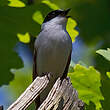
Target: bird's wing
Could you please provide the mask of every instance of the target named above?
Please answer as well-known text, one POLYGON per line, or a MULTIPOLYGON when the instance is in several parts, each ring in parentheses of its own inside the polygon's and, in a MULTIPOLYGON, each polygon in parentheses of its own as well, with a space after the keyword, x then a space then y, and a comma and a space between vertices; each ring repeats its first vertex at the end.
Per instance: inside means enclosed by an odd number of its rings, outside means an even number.
POLYGON ((36 62, 37 56, 37 51, 38 50, 34 49, 33 60, 33 80, 38 76, 37 71, 37 60, 36 62))
MULTIPOLYGON (((37 60, 37 51, 38 50, 34 49, 33 60, 33 82, 34 80, 38 75, 37 70, 37 63, 36 58, 37 60)), ((40 105, 40 94, 35 100, 35 102, 36 110, 37 110, 40 105)))
POLYGON ((72 51, 71 49, 70 55, 69 55, 67 63, 63 74, 62 79, 66 78, 67 76, 68 71, 71 59, 71 55, 72 51))

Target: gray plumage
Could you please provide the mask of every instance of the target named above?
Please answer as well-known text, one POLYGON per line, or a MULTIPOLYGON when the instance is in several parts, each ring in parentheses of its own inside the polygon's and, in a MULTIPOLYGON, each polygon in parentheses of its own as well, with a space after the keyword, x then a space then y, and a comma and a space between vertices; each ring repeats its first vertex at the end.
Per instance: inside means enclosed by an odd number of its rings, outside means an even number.
POLYGON ((72 41, 69 35, 66 30, 67 18, 63 16, 56 16, 56 17, 47 22, 42 24, 41 31, 37 38, 35 42, 35 47, 34 45, 36 52, 36 60, 37 64, 36 66, 37 74, 40 76, 42 76, 42 73, 48 72, 52 72, 53 73, 53 77, 50 80, 50 82, 46 89, 40 96, 40 100, 41 102, 45 99, 48 94, 48 93, 58 77, 61 77, 63 74, 67 65, 68 60, 70 56, 72 49, 72 41))

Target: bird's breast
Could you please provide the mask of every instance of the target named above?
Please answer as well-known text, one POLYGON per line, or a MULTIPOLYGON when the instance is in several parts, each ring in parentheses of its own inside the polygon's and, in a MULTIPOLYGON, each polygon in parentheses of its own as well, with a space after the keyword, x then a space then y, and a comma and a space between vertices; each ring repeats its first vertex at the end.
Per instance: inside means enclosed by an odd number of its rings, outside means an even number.
POLYGON ((72 45, 71 40, 68 35, 67 33, 63 32, 59 32, 57 33, 53 33, 55 34, 50 33, 45 33, 45 35, 40 36, 39 35, 38 41, 39 45, 37 51, 37 71, 39 75, 42 75, 42 73, 47 72, 51 72, 57 75, 54 76, 58 77, 62 75, 66 66, 70 52, 72 48, 72 45), (47 37, 46 35, 47 34, 47 37))

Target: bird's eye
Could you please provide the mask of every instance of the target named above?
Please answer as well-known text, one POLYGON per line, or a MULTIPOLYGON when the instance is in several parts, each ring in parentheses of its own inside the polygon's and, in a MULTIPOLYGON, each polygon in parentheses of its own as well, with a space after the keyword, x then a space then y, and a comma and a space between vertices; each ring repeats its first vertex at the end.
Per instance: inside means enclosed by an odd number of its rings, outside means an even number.
POLYGON ((48 15, 48 19, 50 16, 51 15, 48 15))
POLYGON ((56 13, 54 12, 51 14, 54 15, 56 13))

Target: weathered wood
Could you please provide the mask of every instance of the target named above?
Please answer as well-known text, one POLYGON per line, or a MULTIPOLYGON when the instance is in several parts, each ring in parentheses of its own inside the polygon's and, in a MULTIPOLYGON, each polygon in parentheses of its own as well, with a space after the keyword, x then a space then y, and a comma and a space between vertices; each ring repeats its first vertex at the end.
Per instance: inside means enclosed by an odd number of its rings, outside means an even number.
POLYGON ((74 89, 71 83, 69 78, 64 79, 63 81, 59 78, 56 82, 48 95, 46 99, 41 105, 38 109, 39 110, 83 110, 84 104, 81 100, 78 99, 78 94, 76 90, 74 89))
POLYGON ((3 110, 3 106, 0 106, 0 110, 3 110))
POLYGON ((10 107, 6 110, 25 110, 38 96, 45 88, 49 82, 49 77, 48 79, 49 75, 47 78, 47 75, 46 75, 42 77, 37 77, 32 83, 24 92, 25 93, 21 94, 21 95, 10 107))
MULTIPOLYGON (((78 94, 77 92, 73 87, 71 83, 69 78, 66 78, 62 80, 59 77, 56 82, 50 92, 47 97, 38 109, 39 110, 83 110, 84 104, 81 100, 78 99, 78 94)), ((49 82, 49 80, 51 75, 49 72, 48 76, 46 75, 42 77, 37 77, 32 83, 24 92, 8 109, 6 110, 24 110, 35 100, 46 87, 49 82)))

